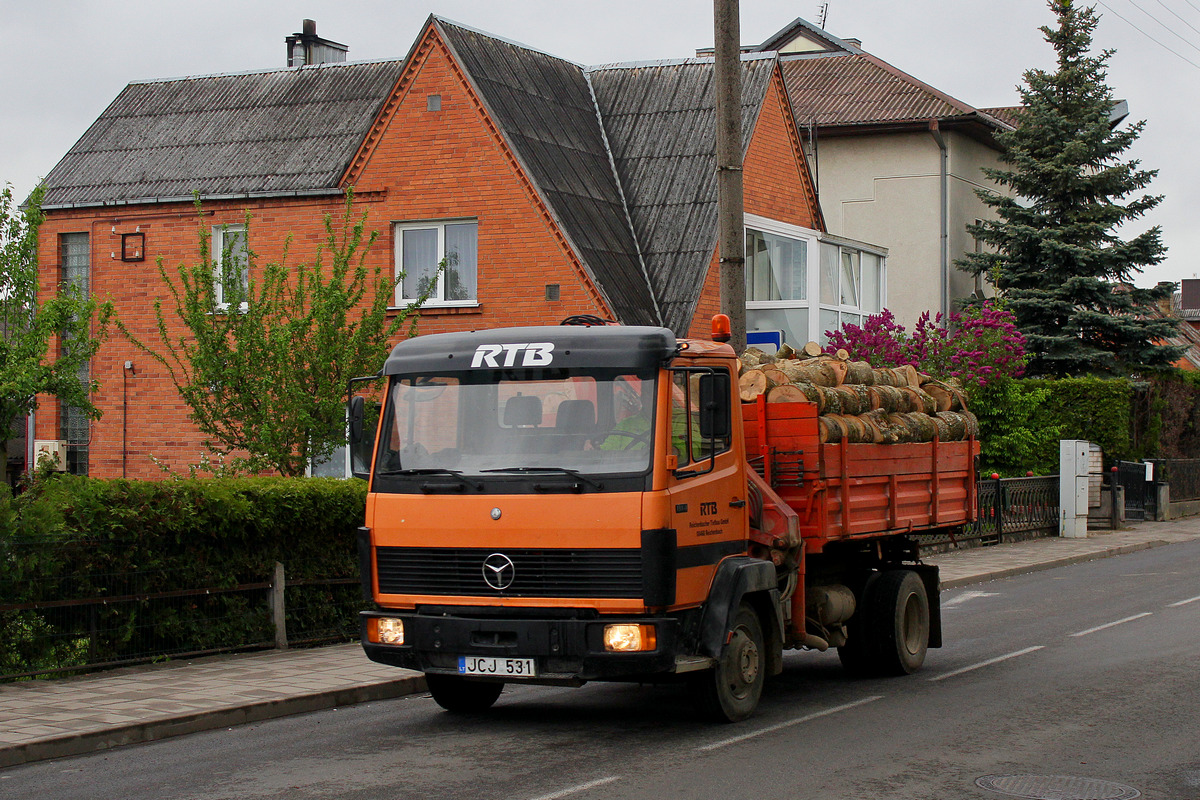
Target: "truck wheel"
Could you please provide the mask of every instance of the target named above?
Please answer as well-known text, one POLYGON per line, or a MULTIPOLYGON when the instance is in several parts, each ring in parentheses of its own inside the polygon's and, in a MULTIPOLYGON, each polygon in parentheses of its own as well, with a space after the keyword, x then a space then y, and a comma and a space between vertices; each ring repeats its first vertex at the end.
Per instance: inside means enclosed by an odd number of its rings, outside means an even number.
POLYGON ((758 616, 748 604, 742 603, 738 609, 730 636, 715 667, 697 675, 702 705, 707 717, 720 722, 734 722, 744 720, 752 715, 760 699, 765 678, 766 656, 763 632, 758 616))
POLYGON ((879 660, 872 616, 876 593, 874 589, 880 575, 875 573, 868 576, 861 590, 856 596, 856 611, 846 623, 847 635, 845 644, 837 648, 840 661, 847 672, 854 677, 869 677, 879 672, 879 660))
POLYGON ((930 629, 929 602, 923 582, 915 572, 907 570, 893 570, 882 573, 874 587, 875 603, 872 616, 875 629, 875 641, 878 648, 880 669, 884 674, 893 675, 911 674, 922 667, 927 652, 930 629))
POLYGON ((426 674, 427 687, 436 703, 447 711, 458 713, 476 713, 484 711, 491 707, 502 693, 504 683, 500 682, 472 681, 454 675, 426 674))

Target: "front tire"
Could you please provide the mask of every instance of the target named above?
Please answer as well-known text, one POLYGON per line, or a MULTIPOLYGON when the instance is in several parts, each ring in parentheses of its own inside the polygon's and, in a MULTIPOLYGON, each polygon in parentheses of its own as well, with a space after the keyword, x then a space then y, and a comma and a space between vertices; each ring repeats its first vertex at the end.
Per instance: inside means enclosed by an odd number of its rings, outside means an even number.
POLYGON ((736 722, 749 718, 754 712, 760 699, 765 679, 766 661, 765 642, 759 617, 748 604, 742 603, 735 616, 731 636, 714 668, 697 676, 700 697, 706 716, 720 722, 736 722))
POLYGON ((451 675, 425 674, 427 687, 435 702, 444 709, 451 712, 465 714, 482 712, 490 708, 496 701, 502 692, 504 684, 500 682, 474 681, 451 675))

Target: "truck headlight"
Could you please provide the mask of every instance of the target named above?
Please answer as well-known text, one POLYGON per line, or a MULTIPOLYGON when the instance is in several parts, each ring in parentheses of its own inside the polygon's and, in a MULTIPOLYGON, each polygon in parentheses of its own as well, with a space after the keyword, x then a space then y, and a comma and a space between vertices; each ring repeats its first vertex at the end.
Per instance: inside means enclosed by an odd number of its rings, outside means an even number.
POLYGON ((373 641, 384 644, 393 645, 403 645, 405 641, 403 620, 396 618, 373 618, 369 621, 368 632, 368 638, 373 641))
POLYGON ((604 626, 603 637, 605 649, 611 652, 629 652, 654 650, 656 646, 656 634, 654 625, 622 624, 612 624, 604 626))

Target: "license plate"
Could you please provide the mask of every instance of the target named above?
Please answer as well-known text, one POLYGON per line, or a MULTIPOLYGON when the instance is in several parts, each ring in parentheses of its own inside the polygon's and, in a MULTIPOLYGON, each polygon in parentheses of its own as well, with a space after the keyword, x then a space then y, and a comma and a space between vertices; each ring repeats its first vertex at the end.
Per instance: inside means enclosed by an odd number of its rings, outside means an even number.
POLYGON ((472 675, 516 677, 531 677, 536 675, 535 659, 521 658, 464 657, 459 657, 458 670, 459 674, 472 675))

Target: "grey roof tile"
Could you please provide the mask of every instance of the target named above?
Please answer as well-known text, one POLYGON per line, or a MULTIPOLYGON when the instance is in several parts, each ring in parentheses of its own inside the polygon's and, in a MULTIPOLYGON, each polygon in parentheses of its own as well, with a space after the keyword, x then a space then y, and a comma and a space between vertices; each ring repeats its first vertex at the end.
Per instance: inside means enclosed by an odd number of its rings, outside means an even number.
MULTIPOLYGON (((679 334, 688 330, 716 244, 717 194, 715 171, 715 135, 714 72, 712 59, 691 59, 677 62, 606 66, 592 70, 590 74, 642 253, 663 312, 664 324, 679 334)), ((743 61, 743 146, 748 145, 775 65, 773 58, 752 58, 743 61)))
POLYGON ((436 23, 534 183, 621 320, 631 324, 659 324, 654 300, 638 254, 638 245, 625 218, 625 209, 584 71, 580 66, 438 18, 436 23))
MULTIPOLYGON (((715 120, 711 58, 607 66, 591 69, 434 17, 434 22, 575 250, 623 323, 664 324, 681 334, 687 330, 716 245, 715 120)), ((47 177, 46 206, 97 205, 201 196, 225 196, 334 190, 400 75, 404 61, 337 63, 296 69, 133 83, 125 89, 47 177)), ((743 57, 743 146, 748 144, 777 60, 773 54, 743 57)))
POLYGON ((402 61, 325 65, 274 71, 196 77, 129 84, 47 176, 46 207, 105 204, 185 197, 195 192, 207 196, 334 190, 374 117, 400 73, 402 61))

